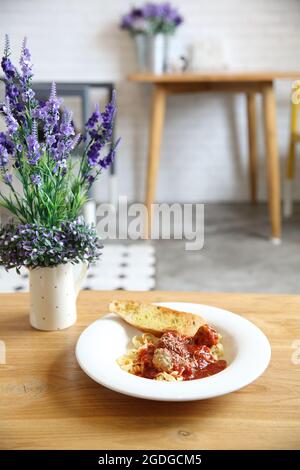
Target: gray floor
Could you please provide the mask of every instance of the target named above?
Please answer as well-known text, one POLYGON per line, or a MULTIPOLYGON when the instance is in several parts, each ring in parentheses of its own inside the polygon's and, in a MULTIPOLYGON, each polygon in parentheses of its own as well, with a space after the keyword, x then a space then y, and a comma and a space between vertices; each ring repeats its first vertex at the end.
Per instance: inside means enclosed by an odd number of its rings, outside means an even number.
POLYGON ((167 290, 196 290, 207 291, 292 293, 300 294, 300 206, 295 207, 294 215, 289 219, 283 221, 283 230, 282 245, 274 246, 269 240, 270 229, 266 205, 261 204, 256 207, 246 204, 205 204, 205 235, 204 248, 200 251, 185 251, 183 241, 168 241, 164 240, 153 242, 156 248, 157 260, 157 276, 156 289, 167 290))
MULTIPOLYGON (((163 290, 196 291, 252 292, 292 293, 300 295, 300 203, 294 209, 294 215, 289 219, 283 220, 283 228, 282 245, 274 246, 270 241, 270 228, 267 207, 263 203, 255 207, 248 204, 205 204, 205 237, 203 250, 197 251, 185 251, 185 241, 169 240, 131 242, 121 241, 126 244, 149 243, 156 248, 156 276, 155 289, 163 290)), ((15 290, 15 285, 20 286, 20 279, 10 279, 15 274, 10 271, 10 276, 5 272, 2 276, 0 271, 0 290, 8 289, 6 285, 10 283, 11 290, 15 290)), ((103 259, 99 266, 101 273, 106 270, 103 259)), ((135 281, 129 288, 139 288, 135 281)), ((105 245, 112 243, 105 241, 104 246, 105 253, 105 245)), ((116 240, 113 244, 121 243, 116 240)))

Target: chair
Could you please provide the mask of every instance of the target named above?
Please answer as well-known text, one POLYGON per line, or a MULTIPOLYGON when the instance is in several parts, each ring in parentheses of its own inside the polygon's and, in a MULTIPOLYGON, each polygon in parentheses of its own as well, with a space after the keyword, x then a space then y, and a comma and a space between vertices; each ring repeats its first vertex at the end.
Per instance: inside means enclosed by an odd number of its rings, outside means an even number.
POLYGON ((298 115, 300 108, 300 81, 296 81, 293 85, 293 89, 291 109, 290 128, 290 133, 289 148, 286 166, 285 198, 284 203, 284 216, 287 217, 291 216, 293 211, 293 181, 295 174, 295 164, 296 148, 296 144, 300 142, 300 132, 298 129, 298 115))

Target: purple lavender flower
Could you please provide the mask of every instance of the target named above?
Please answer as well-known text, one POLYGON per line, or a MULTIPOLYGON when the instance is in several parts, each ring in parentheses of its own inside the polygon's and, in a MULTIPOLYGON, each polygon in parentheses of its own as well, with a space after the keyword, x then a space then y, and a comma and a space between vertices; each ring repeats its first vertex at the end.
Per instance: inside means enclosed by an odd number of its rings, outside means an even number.
POLYGON ((32 174, 31 176, 31 180, 34 185, 39 186, 41 185, 42 181, 41 176, 38 174, 32 174))
MULTIPOLYGON (((85 140, 86 147, 82 155, 78 171, 72 171, 68 160, 71 153, 81 140, 80 134, 76 135, 72 119, 72 114, 65 110, 61 116, 60 107, 61 101, 57 96, 55 83, 52 84, 50 96, 46 102, 38 102, 31 87, 32 69, 31 58, 25 39, 22 46, 19 72, 10 59, 9 43, 7 38, 2 65, 5 73, 6 97, 5 102, 0 105, 0 111, 4 116, 7 127, 7 132, 0 132, 0 171, 2 180, 11 185, 12 175, 7 172, 10 166, 19 171, 19 177, 24 189, 20 196, 20 201, 13 193, 11 203, 15 205, 13 212, 22 222, 38 220, 44 224, 60 223, 64 218, 69 217, 73 218, 80 209, 86 196, 86 192, 103 168, 107 168, 116 154, 113 148, 103 159, 101 154, 102 150, 111 140, 116 106, 114 97, 101 114, 98 106, 87 123, 86 127, 88 136, 85 140), (44 182, 49 188, 49 195, 57 205, 49 217, 49 205, 48 192, 39 191, 39 199, 29 213, 28 208, 31 203, 28 199, 31 188, 40 186, 44 182), (65 183, 57 185, 61 178, 66 176, 65 183), (32 166, 28 179, 28 164, 32 166), (62 199, 66 201, 66 208, 61 203, 62 199), (37 129, 41 129, 40 136, 37 129), (44 140, 39 142, 39 137, 44 140), (53 179, 53 174, 58 176, 53 179)), ((142 12, 137 9, 132 13, 136 19, 141 18, 142 12)), ((63 240, 64 235, 59 234, 55 235, 63 240)), ((4 205, 10 209, 4 198, 4 205)), ((34 242, 38 240, 36 231, 34 242)), ((70 249, 74 255, 74 245, 70 249)), ((25 243, 23 251, 29 246, 25 243)), ((28 260, 23 264, 30 265, 28 260)), ((24 230, 31 228, 24 226, 24 230)), ((84 256, 89 256, 87 251, 84 256)))
POLYGON ((20 62, 21 69, 23 77, 23 79, 27 80, 31 78, 32 77, 32 73, 31 56, 29 49, 27 47, 27 40, 28 39, 24 38, 21 51, 20 62))
POLYGON ((3 181, 7 184, 10 185, 12 182, 12 174, 6 172, 3 177, 3 181))
POLYGON ((22 122, 23 124, 25 118, 23 112, 24 114, 25 108, 25 104, 21 102, 17 102, 15 105, 15 111, 18 116, 22 122))
POLYGON ((61 104, 61 100, 57 97, 56 90, 56 85, 54 81, 52 84, 50 96, 48 100, 43 107, 40 107, 39 113, 39 117, 45 120, 44 128, 45 134, 51 134, 53 131, 55 126, 58 124, 60 116, 59 113, 59 109, 61 104))
POLYGON ((10 155, 13 155, 15 151, 15 146, 14 144, 8 135, 3 132, 0 132, 0 145, 2 144, 10 155))
MULTIPOLYGON (((34 91, 30 87, 30 82, 32 75, 30 60, 30 53, 26 45, 26 39, 24 39, 20 58, 21 72, 18 71, 9 58, 10 54, 10 48, 8 36, 6 36, 6 40, 4 54, 1 63, 5 76, 4 80, 6 88, 6 103, 8 100, 11 110, 9 114, 13 117, 7 117, 7 124, 9 128, 9 132, 12 134, 16 131, 17 127, 13 119, 16 119, 18 124, 23 126, 26 122, 26 103, 30 104, 31 109, 35 107, 34 91)), ((7 108, 7 103, 3 106, 7 108)))
POLYGON ((144 15, 143 10, 142 8, 137 8, 135 7, 133 8, 131 13, 134 18, 143 18, 144 15))
POLYGON ((161 13, 162 9, 161 5, 148 2, 143 8, 143 14, 145 18, 160 16, 160 11, 161 13))
POLYGON ((161 11, 164 18, 168 18, 172 17, 172 13, 176 10, 174 9, 173 9, 169 2, 167 2, 161 5, 161 11))
POLYGON ((14 101, 15 98, 19 96, 20 92, 18 87, 14 84, 7 84, 6 90, 7 94, 10 99, 10 100, 14 101))
POLYGON ((32 109, 31 114, 34 119, 37 119, 46 120, 47 116, 47 112, 46 103, 42 101, 39 101, 38 103, 37 101, 34 109, 32 109))
POLYGON ((66 173, 67 167, 67 160, 63 158, 59 160, 58 160, 53 170, 53 174, 55 174, 59 171, 57 170, 61 170, 63 175, 66 173))
POLYGON ((55 114, 50 114, 52 113, 47 114, 45 118, 45 131, 48 132, 52 132, 56 124, 58 123, 59 119, 59 114, 55 112, 55 114))
POLYGON ((133 28, 134 23, 134 19, 132 15, 133 14, 127 14, 123 16, 121 20, 121 24, 120 25, 121 29, 125 29, 125 30, 133 28))
POLYGON ((98 140, 92 144, 89 149, 87 153, 88 163, 89 166, 92 167, 96 166, 98 162, 100 156, 100 152, 103 147, 102 141, 98 140))
POLYGON ((0 169, 3 169, 7 167, 8 163, 8 153, 6 147, 2 144, 0 144, 0 169))
POLYGON ((115 156, 115 152, 114 151, 110 151, 103 159, 99 161, 99 164, 102 169, 107 169, 111 165, 113 161, 115 156))
POLYGON ((111 138, 113 126, 116 110, 116 105, 115 90, 113 93, 112 100, 107 104, 103 113, 101 113, 101 117, 103 130, 102 139, 104 140, 108 140, 111 138))
POLYGON ((46 144, 48 145, 50 153, 56 163, 53 171, 55 174, 58 170, 60 168, 65 170, 67 167, 66 163, 70 153, 78 143, 80 139, 80 134, 71 139, 71 137, 75 132, 74 128, 70 121, 71 121, 71 116, 69 112, 62 120, 59 128, 59 132, 55 134, 48 134, 46 137, 46 144))
POLYGON ((18 122, 17 121, 13 115, 11 109, 10 100, 8 96, 6 96, 5 103, 2 104, 2 111, 5 117, 5 120, 9 134, 12 135, 16 132, 19 126, 18 122))
POLYGON ((8 114, 5 119, 8 130, 8 131, 11 135, 15 133, 18 129, 19 125, 17 121, 12 115, 8 114))
POLYGON ((1 61, 1 66, 6 77, 9 80, 13 78, 17 75, 17 71, 15 67, 13 65, 11 61, 8 57, 3 57, 1 61))
POLYGON ((120 141, 120 138, 119 138, 116 143, 110 150, 108 154, 101 160, 99 161, 99 165, 102 169, 106 169, 113 163, 116 153, 116 149, 120 141))
POLYGON ((31 165, 35 165, 39 159, 41 155, 39 143, 36 140, 35 136, 31 135, 29 135, 27 139, 28 151, 28 160, 31 165))
POLYGON ((95 180, 95 176, 93 175, 89 175, 87 178, 88 183, 91 185, 93 184, 95 180))
POLYGON ((33 122, 32 133, 27 137, 28 155, 28 160, 31 165, 36 165, 41 155, 41 149, 40 145, 38 141, 37 126, 36 121, 33 122))
POLYGON ((56 143, 56 135, 47 135, 46 138, 46 144, 50 147, 54 144, 56 143))
POLYGON ((26 102, 30 102, 35 95, 35 92, 30 88, 28 89, 26 89, 22 94, 22 99, 26 102))
POLYGON ((56 82, 55 84, 54 80, 52 83, 50 97, 47 103, 45 104, 53 111, 59 111, 60 105, 61 105, 61 101, 57 96, 56 82))
POLYGON ((2 145, 6 143, 6 139, 7 137, 5 133, 4 132, 0 132, 0 144, 2 144, 2 145))
POLYGON ((87 122, 85 126, 88 129, 94 129, 95 125, 99 123, 101 116, 100 110, 98 104, 96 104, 95 110, 90 117, 87 122))
MULTIPOLYGON (((110 153, 103 159, 101 159, 101 151, 107 142, 111 139, 114 120, 116 111, 115 92, 113 92, 112 100, 106 105, 104 112, 100 113, 98 106, 89 120, 86 127, 92 142, 89 147, 87 153, 87 159, 88 167, 92 168, 99 165, 99 168, 107 168, 111 163, 114 157, 114 154, 110 153)), ((84 178, 88 178, 86 174, 84 178)))
POLYGON ((178 26, 183 23, 183 17, 181 15, 177 14, 174 19, 174 22, 175 26, 178 26))
POLYGON ((169 34, 173 33, 175 30, 183 21, 182 17, 179 15, 177 10, 171 6, 169 2, 163 3, 148 2, 143 7, 138 9, 134 8, 127 14, 122 17, 120 28, 127 30, 132 34, 144 33, 149 34, 159 34, 157 33, 169 34))
POLYGON ((145 20, 144 13, 142 8, 133 8, 130 12, 131 13, 124 15, 121 19, 121 21, 120 25, 121 29, 129 30, 144 31, 145 29, 145 20))
POLYGON ((67 111, 63 114, 61 125, 60 123, 60 133, 63 135, 61 136, 67 137, 71 136, 75 134, 75 131, 72 122, 72 113, 71 113, 67 111))

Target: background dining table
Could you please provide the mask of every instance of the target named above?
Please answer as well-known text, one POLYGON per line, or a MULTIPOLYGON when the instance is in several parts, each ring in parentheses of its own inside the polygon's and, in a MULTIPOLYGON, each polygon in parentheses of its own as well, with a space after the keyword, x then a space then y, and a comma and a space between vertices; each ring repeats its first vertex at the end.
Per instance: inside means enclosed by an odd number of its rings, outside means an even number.
POLYGON ((69 329, 55 332, 41 332, 31 328, 28 321, 29 297, 26 293, 0 294, 0 408, 0 449, 7 449, 244 449, 300 449, 300 296, 283 295, 203 293, 197 292, 113 292, 85 291, 80 294, 78 302, 78 323, 69 329), (133 299, 150 302, 165 301, 179 301, 209 304, 233 311, 254 322, 269 338, 272 349, 272 359, 268 368, 258 380, 239 391, 213 399, 193 402, 172 403, 148 401, 122 395, 105 388, 91 380, 79 367, 75 358, 75 345, 80 334, 86 326, 107 312, 107 305, 113 299, 133 299))
MULTIPOLYGON (((249 152, 249 176, 251 201, 255 204, 257 200, 258 154, 256 96, 261 94, 263 101, 264 131, 265 137, 267 180, 269 209, 271 225, 272 241, 276 244, 280 243, 281 233, 281 220, 280 171, 277 136, 276 111, 276 106, 274 86, 275 80, 295 80, 300 78, 300 71, 222 71, 220 72, 198 72, 168 73, 160 75, 156 75, 149 73, 138 73, 132 74, 127 78, 134 82, 144 84, 151 84, 153 88, 152 109, 149 134, 148 155, 148 168, 146 178, 146 194, 145 203, 147 207, 146 235, 150 237, 152 226, 152 206, 155 200, 158 173, 167 97, 173 95, 192 93, 241 93, 245 95, 247 104, 248 136, 249 152)), ((179 177, 183 177, 182 172, 179 177)))

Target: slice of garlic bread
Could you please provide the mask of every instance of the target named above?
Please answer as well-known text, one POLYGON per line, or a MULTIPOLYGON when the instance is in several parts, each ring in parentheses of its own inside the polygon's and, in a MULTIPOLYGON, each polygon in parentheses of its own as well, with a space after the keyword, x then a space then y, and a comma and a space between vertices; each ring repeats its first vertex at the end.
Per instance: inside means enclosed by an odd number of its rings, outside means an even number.
POLYGON ((109 308, 110 312, 115 313, 122 317, 125 321, 140 330, 145 332, 149 332, 159 337, 164 332, 170 330, 176 331, 180 334, 190 336, 194 336, 198 330, 206 321, 199 316, 190 313, 182 312, 163 307, 150 304, 146 304, 134 301, 117 301, 117 300, 110 303, 109 308))

